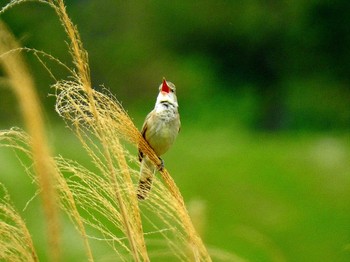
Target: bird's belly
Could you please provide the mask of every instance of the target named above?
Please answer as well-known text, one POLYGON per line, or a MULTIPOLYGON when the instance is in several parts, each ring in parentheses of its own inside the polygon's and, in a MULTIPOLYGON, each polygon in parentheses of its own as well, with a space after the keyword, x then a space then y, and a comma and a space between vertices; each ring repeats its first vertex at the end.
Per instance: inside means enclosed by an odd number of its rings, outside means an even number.
POLYGON ((160 156, 164 154, 170 147, 173 143, 177 135, 178 131, 178 129, 169 123, 162 123, 162 124, 154 128, 154 130, 150 130, 150 137, 147 139, 150 145, 154 150, 157 155, 160 156))

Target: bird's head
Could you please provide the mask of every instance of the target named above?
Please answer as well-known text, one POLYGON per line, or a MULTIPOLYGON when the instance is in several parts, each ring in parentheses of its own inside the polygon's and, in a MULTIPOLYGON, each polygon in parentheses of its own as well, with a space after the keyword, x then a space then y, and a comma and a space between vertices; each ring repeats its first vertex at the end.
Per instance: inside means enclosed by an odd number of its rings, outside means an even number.
POLYGON ((157 98, 157 103, 168 102, 177 106, 178 106, 177 101, 176 92, 176 88, 174 84, 168 81, 167 82, 165 78, 164 77, 162 83, 159 87, 159 94, 157 98))

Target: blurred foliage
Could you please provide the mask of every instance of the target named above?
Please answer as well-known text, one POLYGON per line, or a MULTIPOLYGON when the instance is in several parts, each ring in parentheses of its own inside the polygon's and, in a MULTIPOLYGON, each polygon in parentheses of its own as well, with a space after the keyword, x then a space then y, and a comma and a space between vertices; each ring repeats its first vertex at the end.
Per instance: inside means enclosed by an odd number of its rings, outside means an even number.
MULTIPOLYGON (((264 1, 252 0, 154 1, 77 0, 66 1, 68 12, 78 28, 89 55, 93 84, 97 88, 105 84, 141 126, 144 116, 153 106, 158 86, 163 76, 177 85, 183 130, 173 149, 165 157, 167 167, 173 172, 186 200, 196 197, 205 200, 208 216, 204 234, 205 240, 209 245, 226 249, 252 261, 349 261, 349 246, 350 192, 349 165, 350 147, 347 133, 350 129, 350 15, 350 2, 345 0, 326 0, 264 1), (259 132, 249 132, 253 130, 285 131, 272 135, 259 132), (321 134, 317 131, 335 131, 321 134)), ((6 12, 2 17, 23 45, 48 52, 66 63, 70 63, 64 33, 54 12, 45 5, 28 2, 6 12)), ((53 97, 48 97, 49 85, 55 83, 33 55, 26 55, 50 119, 55 118, 53 97)), ((16 103, 9 90, 2 86, 0 90, 0 124, 8 127, 19 123, 16 103)), ((76 143, 70 135, 52 125, 55 132, 50 139, 58 149, 79 159, 83 158, 76 150, 76 143)), ((13 176, 16 170, 7 155, 3 153, 0 170, 13 186, 23 189, 22 176, 13 176)), ((67 73, 54 63, 47 61, 48 66, 58 78, 65 78, 67 73)), ((26 202, 31 196, 24 187, 24 194, 14 195, 26 202)))
MULTIPOLYGON (((343 0, 330 1, 326 0, 264 1, 253 0, 247 1, 189 1, 181 0, 171 3, 167 1, 107 1, 79 0, 67 2, 68 11, 78 26, 90 58, 93 81, 96 87, 104 83, 129 108, 145 110, 144 99, 152 99, 163 76, 176 83, 181 103, 189 112, 196 113, 196 106, 211 105, 210 100, 214 97, 224 97, 213 107, 220 108, 223 103, 230 103, 235 119, 248 127, 272 130, 287 129, 350 130, 350 88, 350 54, 349 1, 343 0), (237 109, 237 105, 245 105, 244 110, 237 109)), ((17 7, 4 14, 3 18, 10 26, 24 46, 41 49, 67 62, 69 59, 64 42, 64 34, 53 11, 45 5, 30 2, 17 7)), ((28 56, 42 96, 45 97, 48 91, 49 76, 35 58, 28 56)), ((58 76, 65 76, 55 64, 49 66, 58 76)), ((1 106, 7 113, 9 105, 5 102, 1 106)), ((13 114, 8 113, 0 117, 11 119, 13 114)), ((51 110, 53 101, 49 101, 51 110)))

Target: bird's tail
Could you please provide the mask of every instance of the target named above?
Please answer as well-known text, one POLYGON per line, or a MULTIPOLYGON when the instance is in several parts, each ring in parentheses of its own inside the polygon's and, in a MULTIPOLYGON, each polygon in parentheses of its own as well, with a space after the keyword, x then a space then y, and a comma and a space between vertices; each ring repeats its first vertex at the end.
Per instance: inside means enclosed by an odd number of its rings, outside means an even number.
POLYGON ((142 159, 140 171, 140 178, 137 191, 137 196, 139 200, 143 200, 147 198, 148 194, 151 189, 153 178, 154 172, 155 174, 156 169, 152 162, 149 160, 147 156, 142 159))

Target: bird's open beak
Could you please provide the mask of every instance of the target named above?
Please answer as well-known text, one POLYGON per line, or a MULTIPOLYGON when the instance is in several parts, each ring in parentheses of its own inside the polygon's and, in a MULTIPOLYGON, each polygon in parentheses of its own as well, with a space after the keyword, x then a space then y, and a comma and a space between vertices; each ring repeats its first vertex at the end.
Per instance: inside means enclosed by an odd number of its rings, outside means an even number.
POLYGON ((167 93, 167 95, 170 91, 170 88, 167 83, 165 78, 163 78, 162 86, 161 91, 162 92, 167 93))

